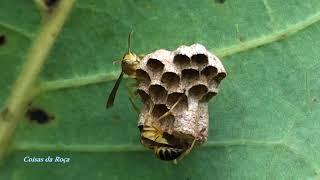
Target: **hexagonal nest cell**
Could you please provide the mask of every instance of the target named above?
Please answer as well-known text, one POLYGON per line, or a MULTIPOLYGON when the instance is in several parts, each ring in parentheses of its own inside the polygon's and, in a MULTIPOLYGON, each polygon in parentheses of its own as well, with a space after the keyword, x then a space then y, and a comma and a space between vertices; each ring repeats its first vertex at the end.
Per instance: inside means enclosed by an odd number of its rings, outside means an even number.
POLYGON ((197 145, 205 142, 208 136, 208 127, 209 129, 208 101, 218 93, 218 87, 220 83, 226 76, 226 72, 222 64, 218 58, 207 50, 202 44, 194 44, 190 46, 181 46, 174 51, 169 51, 161 49, 147 55, 143 58, 137 71, 138 88, 139 94, 143 100, 144 106, 141 111, 138 126, 144 125, 146 118, 152 116, 151 121, 158 121, 163 131, 178 138, 183 139, 189 144, 195 139, 197 145), (171 118, 163 118, 159 122, 159 117, 170 110, 174 106, 170 113, 171 118))

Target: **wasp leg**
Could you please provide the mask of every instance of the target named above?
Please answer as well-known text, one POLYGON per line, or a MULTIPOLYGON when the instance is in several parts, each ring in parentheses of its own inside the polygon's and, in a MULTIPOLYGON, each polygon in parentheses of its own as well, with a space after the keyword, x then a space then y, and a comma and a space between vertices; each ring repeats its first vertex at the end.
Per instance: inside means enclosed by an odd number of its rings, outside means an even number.
POLYGON ((130 93, 129 95, 129 100, 133 108, 137 113, 138 114, 140 114, 140 111, 136 104, 135 104, 132 96, 131 95, 130 93))
MULTIPOLYGON (((126 84, 128 88, 136 88, 138 86, 138 82, 136 80, 135 82, 131 82, 126 84)), ((136 95, 138 94, 136 93, 131 93, 136 95)))
POLYGON ((127 85, 128 94, 129 96, 129 100, 133 108, 137 113, 138 114, 140 114, 140 111, 137 105, 135 104, 134 99, 136 99, 138 95, 137 93, 132 91, 132 87, 136 87, 136 85, 132 86, 134 85, 130 84, 127 83, 126 85, 127 85))
POLYGON ((181 155, 181 159, 182 158, 186 155, 190 153, 190 152, 193 148, 195 144, 196 140, 196 139, 195 137, 191 145, 185 152, 182 157, 181 155))
POLYGON ((115 60, 114 59, 113 64, 117 64, 122 62, 122 60, 115 60))
POLYGON ((173 164, 177 165, 178 163, 177 159, 174 159, 173 162, 173 164))
POLYGON ((192 143, 188 149, 178 158, 178 161, 176 158, 173 162, 173 164, 177 164, 179 160, 180 161, 186 156, 186 155, 190 153, 190 152, 193 148, 195 144, 196 140, 196 139, 195 137, 192 143))
POLYGON ((173 109, 178 105, 182 98, 182 96, 178 97, 180 98, 174 103, 176 104, 173 104, 173 105, 168 112, 164 113, 163 115, 158 118, 158 122, 159 121, 164 118, 170 115, 171 114, 173 109))

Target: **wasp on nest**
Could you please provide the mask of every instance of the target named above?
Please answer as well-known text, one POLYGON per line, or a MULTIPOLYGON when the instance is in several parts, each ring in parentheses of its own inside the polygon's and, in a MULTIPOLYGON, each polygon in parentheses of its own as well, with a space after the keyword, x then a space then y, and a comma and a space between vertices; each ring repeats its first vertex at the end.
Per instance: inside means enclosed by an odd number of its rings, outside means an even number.
POLYGON ((137 80, 137 92, 140 96, 144 104, 140 112, 138 126, 140 130, 140 140, 143 145, 154 152, 157 157, 162 160, 176 162, 181 159, 190 152, 195 145, 199 145, 203 143, 207 140, 209 123, 208 106, 208 101, 218 93, 218 87, 220 83, 226 76, 226 72, 222 64, 218 58, 207 50, 202 44, 194 44, 190 46, 186 46, 182 45, 173 52, 161 49, 147 55, 142 60, 130 50, 131 31, 128 38, 128 51, 124 55, 121 61, 122 70, 109 96, 107 103, 107 108, 112 106, 120 83, 124 73, 137 80))
MULTIPOLYGON (((134 31, 131 31, 128 36, 128 50, 123 56, 122 60, 120 60, 122 69, 120 74, 114 85, 114 86, 110 94, 109 95, 106 105, 106 108, 109 108, 113 106, 116 95, 120 84, 123 78, 123 75, 126 74, 131 78, 135 79, 136 77, 136 69, 138 68, 140 61, 140 57, 139 57, 134 53, 131 50, 131 40, 132 32, 134 31)), ((134 108, 137 109, 135 105, 133 103, 134 108)), ((130 101, 132 102, 131 98, 130 101)))

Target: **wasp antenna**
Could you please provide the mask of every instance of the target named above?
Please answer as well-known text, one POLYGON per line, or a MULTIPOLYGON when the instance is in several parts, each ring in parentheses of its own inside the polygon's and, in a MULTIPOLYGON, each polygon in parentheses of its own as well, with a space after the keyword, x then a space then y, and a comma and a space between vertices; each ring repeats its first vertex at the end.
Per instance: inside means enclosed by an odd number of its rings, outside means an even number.
POLYGON ((128 36, 128 53, 132 52, 131 51, 131 38, 133 31, 134 30, 131 30, 128 36))

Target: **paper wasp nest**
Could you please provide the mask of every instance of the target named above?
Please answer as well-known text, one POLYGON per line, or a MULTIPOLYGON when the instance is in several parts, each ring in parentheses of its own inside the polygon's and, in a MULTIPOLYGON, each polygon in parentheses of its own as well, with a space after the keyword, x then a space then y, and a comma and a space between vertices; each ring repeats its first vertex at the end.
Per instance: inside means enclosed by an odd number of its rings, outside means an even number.
POLYGON ((177 100, 180 99, 179 103, 172 110, 172 114, 154 123, 160 124, 161 130, 170 134, 177 138, 185 140, 190 143, 196 137, 196 144, 203 143, 208 138, 208 101, 218 93, 219 82, 227 76, 225 70, 219 59, 214 55, 207 51, 205 47, 199 44, 194 44, 190 46, 181 46, 173 52, 161 49, 145 56, 142 60, 139 67, 136 72, 138 83, 138 93, 142 98, 144 105, 141 111, 138 126, 144 125, 147 117, 151 123, 159 120, 159 117, 170 110, 177 100))

